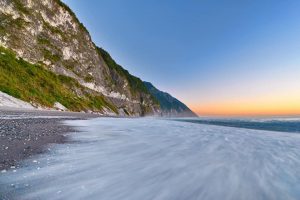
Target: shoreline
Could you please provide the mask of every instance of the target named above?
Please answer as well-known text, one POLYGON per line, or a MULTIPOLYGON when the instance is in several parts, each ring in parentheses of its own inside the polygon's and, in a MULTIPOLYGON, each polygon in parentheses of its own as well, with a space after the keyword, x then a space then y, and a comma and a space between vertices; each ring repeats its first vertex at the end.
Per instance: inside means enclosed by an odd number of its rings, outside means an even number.
POLYGON ((229 127, 215 126, 149 118, 130 119, 96 118, 88 120, 72 121, 65 122, 78 130, 76 134, 70 134, 66 144, 59 145, 44 154, 32 157, 23 162, 21 168, 12 169, 0 175, 0 193, 4 199, 100 199, 142 199, 146 196, 152 199, 160 198, 167 199, 175 199, 179 197, 183 199, 244 199, 298 199, 300 173, 298 165, 300 160, 300 135, 229 127))
POLYGON ((102 117, 101 115, 82 113, 55 111, 36 110, 13 108, 6 108, 0 107, 0 172, 4 172, 9 169, 19 168, 20 161, 38 154, 46 152, 49 145, 63 143, 67 142, 67 134, 74 132, 78 132, 72 126, 62 123, 66 120, 85 120, 93 118, 102 117))

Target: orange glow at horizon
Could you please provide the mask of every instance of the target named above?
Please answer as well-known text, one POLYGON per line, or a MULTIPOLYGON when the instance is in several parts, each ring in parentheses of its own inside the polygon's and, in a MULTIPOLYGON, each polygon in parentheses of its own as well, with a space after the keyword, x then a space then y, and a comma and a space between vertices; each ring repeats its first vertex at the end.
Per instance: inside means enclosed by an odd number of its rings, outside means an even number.
POLYGON ((200 106, 191 104, 190 107, 192 110, 200 116, 248 116, 271 115, 300 115, 300 97, 294 98, 289 100, 285 99, 276 98, 272 100, 259 100, 255 101, 245 100, 236 101, 214 102, 210 102, 201 104, 200 106))

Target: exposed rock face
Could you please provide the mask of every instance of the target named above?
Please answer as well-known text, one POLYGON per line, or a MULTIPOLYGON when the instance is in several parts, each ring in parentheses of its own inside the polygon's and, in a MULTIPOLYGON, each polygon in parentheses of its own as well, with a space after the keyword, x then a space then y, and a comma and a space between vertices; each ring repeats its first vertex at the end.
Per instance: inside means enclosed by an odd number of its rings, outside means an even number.
POLYGON ((165 92, 163 92, 154 87, 151 83, 147 82, 144 82, 145 85, 150 92, 159 102, 162 110, 161 115, 165 116, 174 117, 197 117, 197 115, 191 111, 188 107, 177 99, 173 97, 169 94, 165 92))
POLYGON ((74 78, 83 86, 97 92, 102 94, 106 99, 116 105, 121 112, 136 116, 150 114, 154 114, 159 112, 159 106, 149 92, 141 88, 134 87, 142 82, 141 80, 128 74, 124 75, 120 66, 112 69, 104 59, 102 54, 105 52, 94 45, 88 32, 85 28, 78 20, 72 11, 59 0, 0 0, 0 45, 13 50, 18 56, 31 63, 39 63, 57 74, 60 74, 74 78))
MULTIPOLYGON (((166 93, 162 93, 153 87, 148 87, 138 78, 132 75, 115 62, 107 52, 94 44, 87 30, 79 21, 71 10, 59 0, 0 0, 0 46, 4 47, 13 51, 17 57, 15 62, 21 65, 17 58, 20 58, 34 65, 26 64, 27 67, 32 70, 32 66, 37 65, 42 66, 41 70, 44 68, 58 75, 63 75, 63 77, 58 77, 56 84, 66 84, 61 87, 66 89, 71 92, 62 91, 57 93, 49 91, 53 84, 40 85, 34 89, 40 91, 42 87, 48 88, 48 92, 47 97, 56 98, 57 94, 65 94, 72 98, 71 104, 67 105, 63 105, 60 101, 63 97, 52 100, 53 108, 64 110, 79 111, 81 107, 85 112, 95 112, 105 114, 114 114, 134 116, 155 115, 181 116, 185 115, 192 116, 193 114, 186 106, 166 93), (80 101, 77 99, 83 99, 86 104, 77 106, 73 104, 80 101), (64 81, 66 76, 73 79, 68 81, 68 85, 64 81)), ((34 97, 30 98, 30 92, 22 96, 22 91, 17 91, 16 83, 14 88, 6 82, 0 85, 0 90, 8 93, 13 96, 17 93, 16 97, 29 102, 36 107, 43 106, 49 107, 50 101, 44 97, 38 102, 34 102, 34 97), (47 104, 41 105, 44 100, 47 104)), ((12 55, 5 58, 0 57, 0 59, 13 59, 12 55)), ((2 51, 10 52, 2 47, 2 51)), ((6 80, 8 76, 0 76, 6 80)), ((27 79, 30 71, 27 70, 27 79)), ((48 74, 42 71, 40 74, 48 74)), ((9 71, 13 66, 11 63, 9 71)), ((22 71, 18 67, 19 73, 22 71)))

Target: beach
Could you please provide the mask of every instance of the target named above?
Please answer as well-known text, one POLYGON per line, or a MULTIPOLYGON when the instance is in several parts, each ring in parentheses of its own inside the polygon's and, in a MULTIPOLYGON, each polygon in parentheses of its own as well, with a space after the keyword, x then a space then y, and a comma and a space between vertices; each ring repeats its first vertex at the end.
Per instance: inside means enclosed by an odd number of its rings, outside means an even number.
POLYGON ((94 118, 100 116, 92 114, 68 112, 21 109, 8 108, 2 107, 0 110, 0 170, 6 170, 12 168, 18 168, 19 162, 24 159, 47 151, 50 144, 56 143, 62 143, 66 142, 66 135, 71 132, 77 132, 72 127, 62 123, 65 120, 73 120, 94 118))
POLYGON ((193 123, 160 118, 104 118, 96 118, 72 120, 66 119, 62 122, 64 126, 72 127, 72 133, 68 135, 66 143, 50 145, 50 149, 41 154, 36 154, 21 161, 20 167, 12 168, 0 174, 0 199, 9 200, 17 199, 28 200, 37 199, 50 200, 70 199, 74 200, 87 199, 109 199, 113 200, 124 199, 133 200, 146 199, 171 199, 199 199, 203 200, 220 199, 228 200, 235 199, 253 200, 251 199, 294 200, 299 199, 300 193, 300 137, 299 133, 261 130, 255 129, 230 127, 193 123))

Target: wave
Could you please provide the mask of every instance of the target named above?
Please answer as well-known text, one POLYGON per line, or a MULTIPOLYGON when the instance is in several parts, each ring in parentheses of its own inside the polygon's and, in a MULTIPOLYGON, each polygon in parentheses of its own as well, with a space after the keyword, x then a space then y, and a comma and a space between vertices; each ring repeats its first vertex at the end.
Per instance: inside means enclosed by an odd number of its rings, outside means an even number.
POLYGON ((300 135, 288 133, 215 126, 184 122, 146 118, 140 119, 122 119, 101 118, 88 120, 65 122, 78 128, 78 132, 71 134, 70 143, 55 146, 50 152, 25 161, 22 168, 10 170, 0 175, 0 193, 3 199, 20 199, 24 200, 41 199, 47 200, 70 199, 108 199, 112 200, 127 199, 133 200, 148 199, 229 199, 299 199, 300 193, 300 135))

